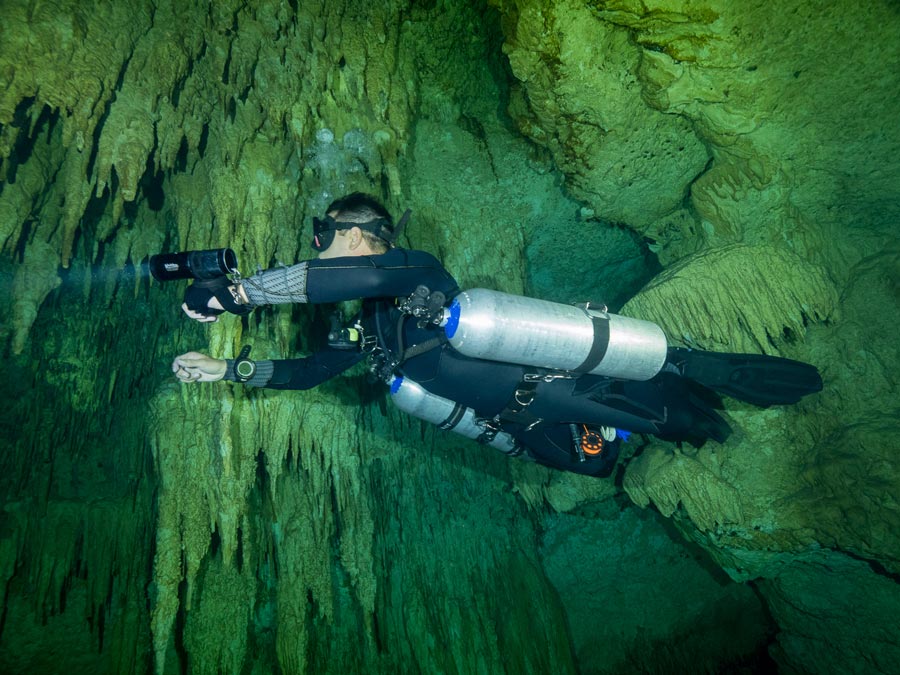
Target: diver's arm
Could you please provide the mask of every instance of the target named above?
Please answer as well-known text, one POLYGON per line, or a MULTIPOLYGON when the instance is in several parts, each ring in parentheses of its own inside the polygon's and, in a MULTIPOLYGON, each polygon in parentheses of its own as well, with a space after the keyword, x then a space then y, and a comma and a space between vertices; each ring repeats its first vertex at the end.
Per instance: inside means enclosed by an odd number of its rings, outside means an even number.
MULTIPOLYGON (((285 360, 265 360, 255 361, 256 368, 252 377, 243 383, 251 386, 287 390, 303 390, 310 389, 342 373, 363 359, 365 355, 357 350, 324 349, 305 358, 285 360)), ((234 360, 227 359, 223 379, 230 381, 240 381, 234 370, 234 360)))
POLYGON ((293 266, 268 270, 242 280, 238 292, 246 295, 251 305, 292 303, 331 303, 360 298, 399 297, 409 295, 421 284, 435 288, 455 286, 455 282, 436 258, 425 252, 393 249, 385 254, 308 260, 293 266))
MULTIPOLYGON (((242 383, 252 386, 280 389, 310 389, 338 375, 362 360, 365 355, 356 350, 349 351, 345 350, 326 349, 305 358, 286 360, 264 360, 254 361, 255 367, 253 375, 242 383)), ((173 361, 172 369, 178 379, 185 383, 226 381, 241 382, 234 370, 235 359, 215 359, 198 352, 189 352, 178 357, 173 361)))

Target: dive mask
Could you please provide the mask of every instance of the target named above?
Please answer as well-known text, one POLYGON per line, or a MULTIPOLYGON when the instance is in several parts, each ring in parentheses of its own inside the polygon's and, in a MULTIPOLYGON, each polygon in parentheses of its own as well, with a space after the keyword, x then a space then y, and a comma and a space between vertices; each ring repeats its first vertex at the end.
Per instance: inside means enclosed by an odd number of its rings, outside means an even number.
POLYGON ((330 216, 326 216, 325 221, 316 217, 313 218, 313 228, 314 236, 312 242, 312 247, 317 251, 322 251, 327 249, 333 241, 336 230, 337 232, 336 222, 330 216))
POLYGON ((313 229, 314 235, 311 246, 317 251, 324 251, 332 244, 335 234, 338 230, 349 229, 353 227, 358 227, 364 231, 369 232, 382 239, 392 247, 393 234, 390 221, 384 218, 380 218, 364 223, 337 221, 331 215, 327 215, 322 219, 313 217, 313 229))

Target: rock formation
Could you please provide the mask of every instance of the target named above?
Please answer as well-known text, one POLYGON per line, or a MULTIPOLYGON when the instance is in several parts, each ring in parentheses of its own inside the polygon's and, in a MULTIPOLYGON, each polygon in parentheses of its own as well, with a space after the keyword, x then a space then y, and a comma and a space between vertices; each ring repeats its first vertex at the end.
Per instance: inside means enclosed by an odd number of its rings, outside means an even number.
POLYGON ((893 103, 900 98, 900 16, 895 3, 690 0, 490 0, 486 2, 111 2, 12 0, 0 6, 0 294, 6 382, 0 414, 0 670, 7 672, 568 672, 601 673, 780 668, 787 672, 892 672, 900 658, 900 467, 897 463, 900 174, 900 134, 893 103), (170 377, 171 357, 195 348, 224 359, 250 343, 258 359, 310 353, 327 323, 327 307, 281 306, 203 326, 189 321, 178 308, 184 284, 150 281, 145 259, 155 252, 231 246, 244 272, 310 257, 311 221, 333 198, 358 189, 376 194, 397 214, 414 210, 403 243, 438 254, 464 287, 483 286, 564 302, 593 300, 662 325, 672 342, 706 349, 778 354, 817 364, 827 388, 796 406, 763 410, 727 400, 733 438, 695 448, 634 437, 613 479, 588 479, 501 457, 395 411, 361 368, 310 392, 258 391, 226 383, 181 386, 170 377))

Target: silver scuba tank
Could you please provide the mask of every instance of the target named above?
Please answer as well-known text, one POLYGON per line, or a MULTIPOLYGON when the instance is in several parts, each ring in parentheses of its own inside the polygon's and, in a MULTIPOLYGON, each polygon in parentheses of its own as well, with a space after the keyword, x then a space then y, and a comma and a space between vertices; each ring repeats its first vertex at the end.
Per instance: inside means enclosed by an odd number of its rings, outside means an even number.
POLYGON ((658 373, 665 363, 667 352, 667 341, 662 329, 654 323, 601 311, 508 294, 486 289, 472 289, 457 296, 445 314, 444 330, 451 346, 465 356, 578 373, 585 373, 632 380, 648 380, 658 373))
POLYGON ((390 384, 391 399, 402 410, 411 415, 437 425, 442 429, 454 431, 468 438, 482 442, 508 455, 519 455, 523 449, 512 436, 505 432, 499 432, 490 440, 485 439, 485 429, 477 423, 474 410, 426 391, 421 385, 405 377, 395 375, 390 384))

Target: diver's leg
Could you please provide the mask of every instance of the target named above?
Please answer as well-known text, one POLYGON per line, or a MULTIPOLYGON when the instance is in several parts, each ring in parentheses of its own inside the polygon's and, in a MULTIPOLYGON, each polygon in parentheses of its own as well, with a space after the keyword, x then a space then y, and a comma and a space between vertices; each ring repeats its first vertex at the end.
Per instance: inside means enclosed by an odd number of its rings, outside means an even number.
POLYGON ((716 410, 722 408, 721 401, 715 393, 673 373, 662 373, 653 378, 666 392, 667 410, 667 419, 656 435, 664 440, 677 441, 687 441, 694 445, 700 446, 709 438, 723 444, 732 432, 731 427, 716 410))
POLYGON ((480 416, 493 417, 506 407, 527 371, 524 366, 469 358, 457 353, 445 345, 445 348, 432 350, 410 360, 402 366, 403 373, 436 395, 449 399, 477 411, 480 416))
POLYGON ((590 476, 605 477, 611 474, 615 466, 619 453, 620 439, 605 444, 601 455, 587 456, 583 462, 575 449, 569 425, 561 424, 543 424, 528 430, 520 429, 511 433, 524 445, 529 456, 536 461, 550 467, 590 476))
POLYGON ((549 423, 578 423, 619 428, 638 433, 657 433, 665 420, 665 406, 656 387, 646 388, 639 398, 630 397, 623 392, 619 382, 603 378, 596 378, 600 386, 587 394, 578 394, 573 380, 557 380, 539 383, 535 392, 535 397, 528 409, 530 414, 549 423))
POLYGON ((539 385, 529 411, 532 415, 554 423, 578 423, 600 426, 610 426, 633 432, 654 434, 667 440, 688 440, 696 444, 709 437, 722 443, 731 433, 730 425, 714 410, 716 402, 710 400, 683 378, 673 373, 662 373, 648 381, 624 381, 585 375, 573 385, 572 381, 559 380, 539 385))

